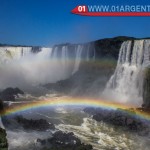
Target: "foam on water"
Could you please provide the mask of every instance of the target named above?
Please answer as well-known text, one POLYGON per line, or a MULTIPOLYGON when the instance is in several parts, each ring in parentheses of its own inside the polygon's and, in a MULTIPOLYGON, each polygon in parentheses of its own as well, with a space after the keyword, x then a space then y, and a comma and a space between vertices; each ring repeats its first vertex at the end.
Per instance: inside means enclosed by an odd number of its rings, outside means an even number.
POLYGON ((90 144, 93 146, 94 150, 114 149, 115 150, 123 149, 130 150, 135 150, 135 149, 139 150, 144 149, 144 150, 148 150, 149 146, 147 143, 150 141, 150 139, 146 137, 141 137, 136 134, 137 133, 132 133, 125 131, 117 129, 114 127, 109 125, 102 122, 97 122, 94 120, 90 118, 84 118, 83 120, 83 124, 80 126, 69 125, 63 124, 58 125, 57 128, 65 132, 73 132, 76 136, 80 138, 82 142, 89 144, 90 144), (136 144, 139 143, 141 144, 136 144))

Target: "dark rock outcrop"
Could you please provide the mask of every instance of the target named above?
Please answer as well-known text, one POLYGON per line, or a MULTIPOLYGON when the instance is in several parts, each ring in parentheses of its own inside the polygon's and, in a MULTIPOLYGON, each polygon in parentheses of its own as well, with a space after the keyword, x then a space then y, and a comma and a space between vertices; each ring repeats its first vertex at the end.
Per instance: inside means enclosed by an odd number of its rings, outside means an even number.
POLYGON ((50 123, 47 121, 43 119, 27 119, 20 115, 11 115, 7 116, 3 116, 2 119, 4 125, 6 129, 13 130, 19 129, 22 130, 22 129, 27 130, 44 131, 49 130, 54 130, 55 128, 54 124, 50 123))
POLYGON ((111 59, 109 58, 118 59, 119 50, 121 45, 124 41, 130 40, 134 40, 137 38, 131 37, 121 36, 117 36, 119 37, 109 38, 98 40, 94 42, 96 54, 96 58, 99 59, 104 58, 111 59))
POLYGON ((22 125, 23 128, 27 130, 33 130, 44 131, 50 129, 54 130, 55 128, 54 124, 50 123, 49 124, 46 120, 42 119, 37 120, 29 119, 31 120, 21 117, 23 116, 17 116, 16 119, 19 125, 22 125))
POLYGON ((84 111, 85 112, 93 116, 92 117, 92 118, 97 121, 102 121, 106 123, 108 123, 112 125, 122 127, 131 131, 135 131, 139 133, 140 134, 144 134, 144 135, 148 134, 148 132, 150 128, 150 122, 147 120, 142 119, 137 116, 135 111, 133 109, 125 110, 121 109, 113 110, 108 110, 97 108, 85 108, 84 111))
POLYGON ((55 132, 51 138, 43 140, 39 139, 37 139, 37 142, 41 144, 43 146, 44 146, 46 147, 42 150, 91 150, 93 149, 91 145, 87 145, 82 143, 81 142, 77 137, 76 138, 72 132, 70 133, 65 133, 61 131, 56 131, 58 132, 55 132))
POLYGON ((25 93, 18 88, 7 88, 1 92, 0 93, 0 99, 2 99, 4 101, 15 101, 15 99, 18 95, 19 94, 23 94, 25 93))

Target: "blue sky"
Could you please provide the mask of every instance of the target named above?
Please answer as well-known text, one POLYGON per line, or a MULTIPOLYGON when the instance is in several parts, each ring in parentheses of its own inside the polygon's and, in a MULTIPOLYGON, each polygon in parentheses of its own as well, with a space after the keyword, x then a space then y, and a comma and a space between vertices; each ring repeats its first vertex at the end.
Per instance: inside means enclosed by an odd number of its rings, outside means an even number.
POLYGON ((111 0, 0 0, 0 43, 4 43, 26 45, 31 45, 50 46, 56 44, 69 42, 72 43, 81 43, 95 40, 108 37, 120 36, 121 35, 139 37, 150 37, 150 17, 89 17, 74 15, 69 12, 78 5, 86 4, 85 5, 91 4, 94 5, 135 5, 143 4, 142 5, 148 4, 147 0, 111 0))

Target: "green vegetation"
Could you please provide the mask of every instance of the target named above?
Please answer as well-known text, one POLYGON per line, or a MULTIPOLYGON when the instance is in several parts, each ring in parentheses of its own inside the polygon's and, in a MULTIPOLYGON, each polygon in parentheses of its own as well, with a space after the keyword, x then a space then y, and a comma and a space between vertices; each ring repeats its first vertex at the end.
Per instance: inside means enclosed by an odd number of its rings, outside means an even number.
MULTIPOLYGON (((6 137, 6 131, 4 129, 0 128, 0 150, 7 150, 8 149, 8 145, 6 137)), ((1 99, 0 102, 0 114, 3 110, 3 103, 1 99)), ((1 117, 1 116, 0 115, 0 117, 1 117)))
POLYGON ((4 129, 0 128, 0 150, 7 150, 8 149, 8 145, 6 137, 6 131, 4 129))

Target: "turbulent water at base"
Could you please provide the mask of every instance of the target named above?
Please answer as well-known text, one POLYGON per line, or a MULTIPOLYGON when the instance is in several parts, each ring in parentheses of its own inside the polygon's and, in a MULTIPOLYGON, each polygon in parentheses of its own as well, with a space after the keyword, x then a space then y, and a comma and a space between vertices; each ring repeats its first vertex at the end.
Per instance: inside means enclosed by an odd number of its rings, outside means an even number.
POLYGON ((149 145, 150 139, 147 137, 142 137, 138 135, 135 133, 131 133, 127 131, 123 131, 123 130, 113 126, 107 124, 103 122, 98 122, 90 118, 84 118, 81 126, 70 125, 62 124, 58 125, 57 128, 65 132, 73 132, 76 136, 80 138, 82 142, 92 145, 94 150, 137 150, 149 150, 149 145))
POLYGON ((132 104, 137 106, 141 105, 143 100, 142 99, 143 71, 146 67, 150 66, 150 40, 136 40, 134 41, 127 41, 123 43, 120 49, 117 67, 116 68, 114 73, 108 82, 105 90, 104 91, 104 95, 109 94, 112 99, 119 100, 119 102, 128 104, 132 104))
POLYGON ((94 56, 94 49, 91 48, 91 44, 78 45, 74 45, 68 44, 69 45, 64 45, 54 46, 53 48, 27 47, 0 47, 0 77, 1 75, 0 87, 4 88, 10 86, 18 86, 25 84, 31 84, 36 85, 40 84, 53 83, 57 81, 62 80, 67 78, 79 70, 80 65, 82 60, 89 61, 91 57, 92 59, 94 56))
MULTIPOLYGON (((77 136, 81 141, 82 142, 86 144, 90 144, 93 146, 93 150, 149 150, 149 146, 150 138, 149 136, 141 136, 137 134, 139 133, 129 131, 123 128, 105 123, 103 121, 99 122, 98 122, 94 120, 81 110, 85 109, 84 108, 83 106, 71 106, 73 107, 67 106, 55 106, 57 107, 42 109, 33 109, 23 112, 18 113, 26 118, 33 119, 45 119, 49 122, 55 122, 56 131, 59 130, 66 132, 73 132, 75 136, 77 136)), ((51 137, 53 131, 49 130, 45 132, 35 131, 26 131, 19 129, 15 129, 13 130, 7 130, 7 135, 9 146, 9 150, 17 150, 15 149, 24 150, 43 150, 40 144, 39 146, 37 142, 36 143, 37 139, 47 139, 51 137)), ((61 97, 57 98, 61 100, 61 97)))

